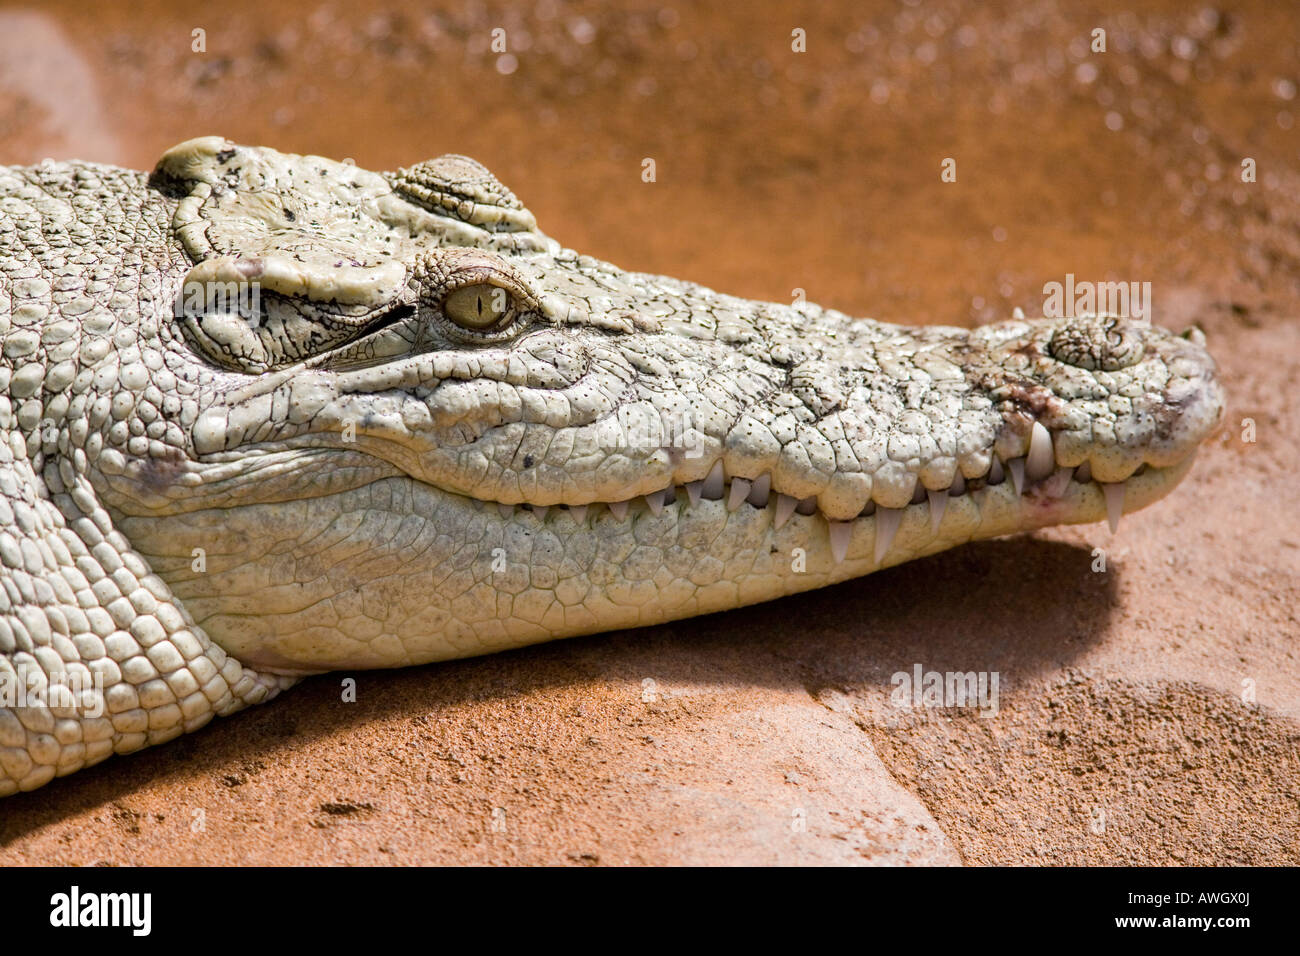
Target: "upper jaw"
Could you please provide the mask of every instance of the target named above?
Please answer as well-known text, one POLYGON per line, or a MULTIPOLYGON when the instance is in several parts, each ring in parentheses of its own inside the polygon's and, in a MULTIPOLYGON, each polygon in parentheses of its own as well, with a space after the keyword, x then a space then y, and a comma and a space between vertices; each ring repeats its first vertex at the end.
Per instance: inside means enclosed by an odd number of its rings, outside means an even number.
MULTIPOLYGON (((1164 468, 1185 459, 1216 424, 1223 406, 1212 363, 1201 344, 1140 323, 1095 328, 1087 321, 1008 322, 973 330, 856 325, 836 313, 751 303, 747 324, 773 343, 770 358, 708 334, 545 327, 501 348, 470 352, 433 352, 350 372, 288 369, 266 375, 203 413, 192 432, 197 453, 207 459, 267 441, 329 446, 351 423, 358 450, 376 456, 422 482, 478 500, 540 507, 625 502, 645 496, 652 509, 674 496, 763 504, 770 495, 782 514, 795 507, 841 521, 1008 479, 1023 488, 1056 487, 1075 473, 1103 483, 1120 483, 1145 466, 1164 468), (890 360, 906 363, 933 377, 919 405, 888 373, 890 360), (847 372, 851 381, 828 400, 822 382, 847 372), (1081 359, 1093 333, 1101 335, 1101 353, 1081 359), (797 364, 777 364, 775 355, 798 350, 797 364), (894 338, 879 347, 881 328, 894 338)), ((694 288, 691 295, 736 309, 743 302, 694 288)))

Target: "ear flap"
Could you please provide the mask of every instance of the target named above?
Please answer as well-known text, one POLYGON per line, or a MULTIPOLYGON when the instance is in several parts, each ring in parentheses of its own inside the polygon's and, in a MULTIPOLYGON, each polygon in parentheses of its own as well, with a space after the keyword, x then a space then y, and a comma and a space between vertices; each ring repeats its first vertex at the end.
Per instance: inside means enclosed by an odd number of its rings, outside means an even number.
POLYGON ((190 140, 166 151, 155 170, 155 181, 179 192, 182 198, 173 218, 173 228, 191 259, 198 265, 186 282, 256 281, 263 290, 323 303, 376 307, 394 299, 407 280, 407 264, 413 256, 410 240, 396 234, 380 215, 378 203, 393 190, 381 176, 359 168, 320 157, 283 154, 268 148, 238 146, 218 136, 190 140))

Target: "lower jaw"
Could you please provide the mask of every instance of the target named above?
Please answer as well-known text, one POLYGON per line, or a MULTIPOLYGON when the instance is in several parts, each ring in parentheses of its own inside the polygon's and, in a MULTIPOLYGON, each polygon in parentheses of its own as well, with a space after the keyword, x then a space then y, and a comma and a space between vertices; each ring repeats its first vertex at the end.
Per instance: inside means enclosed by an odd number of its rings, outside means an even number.
MULTIPOLYGON (((1054 525, 1105 521, 1108 506, 1100 485, 1070 481, 1054 495, 1034 484, 1017 493, 1011 480, 948 498, 936 535, 928 500, 899 510, 897 529, 878 559, 879 512, 852 520, 841 561, 833 551, 830 525, 822 515, 794 515, 778 530, 773 506, 727 509, 725 501, 675 502, 656 515, 638 504, 620 520, 605 509, 577 517, 557 508, 542 516, 518 508, 507 518, 496 509, 400 476, 315 500, 315 507, 352 518, 344 529, 326 519, 308 528, 296 509, 282 505, 254 505, 217 513, 211 521, 193 513, 182 520, 129 519, 124 530, 216 642, 244 663, 279 673, 308 673, 334 669, 394 667, 483 654, 553 639, 647 625, 748 605, 843 581, 973 541, 1054 525), (210 544, 215 520, 220 522, 231 546, 211 550, 205 574, 189 573, 192 548, 210 544), (238 543, 277 540, 278 546, 261 557, 238 543)), ((1191 457, 1169 468, 1148 468, 1125 483, 1124 512, 1136 511, 1166 495, 1191 468, 1191 457)))

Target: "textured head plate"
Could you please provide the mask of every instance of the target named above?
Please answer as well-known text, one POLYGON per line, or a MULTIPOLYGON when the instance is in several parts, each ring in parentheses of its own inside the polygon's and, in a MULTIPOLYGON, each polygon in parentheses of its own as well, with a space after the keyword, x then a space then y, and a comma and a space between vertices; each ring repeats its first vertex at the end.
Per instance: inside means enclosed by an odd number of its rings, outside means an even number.
POLYGON ((449 154, 399 171, 389 177, 394 190, 432 213, 452 217, 468 224, 480 226, 494 232, 528 232, 536 230, 536 220, 511 191, 507 188, 483 165, 464 155, 449 154))
POLYGON ((182 183, 189 191, 176 210, 172 225, 192 260, 205 264, 202 279, 258 279, 267 290, 315 301, 374 306, 391 299, 406 281, 402 250, 395 250, 391 228, 380 217, 377 202, 392 190, 378 174, 320 157, 283 154, 270 149, 241 147, 215 136, 189 140, 169 150, 158 163, 156 175, 182 183))

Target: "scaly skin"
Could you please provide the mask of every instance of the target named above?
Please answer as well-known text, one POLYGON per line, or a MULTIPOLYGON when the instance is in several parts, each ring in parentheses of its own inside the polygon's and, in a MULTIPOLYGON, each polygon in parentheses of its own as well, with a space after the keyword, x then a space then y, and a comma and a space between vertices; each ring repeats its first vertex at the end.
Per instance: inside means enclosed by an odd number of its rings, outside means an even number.
POLYGON ((973 330, 885 325, 806 304, 794 307, 737 299, 679 280, 627 272, 560 247, 484 168, 450 156, 390 175, 206 138, 171 149, 152 175, 76 162, 0 170, 0 694, 0 795, 30 789, 107 757, 164 741, 276 693, 307 672, 416 664, 731 608, 845 580, 968 541, 1135 510, 1169 492, 1219 418, 1223 400, 1199 332, 1177 336, 1139 322, 1102 318, 1008 322, 973 330))

